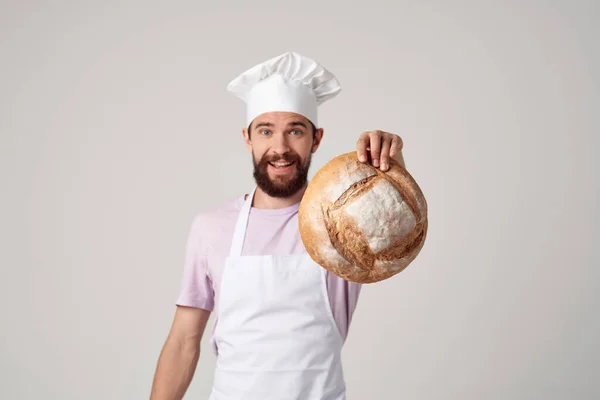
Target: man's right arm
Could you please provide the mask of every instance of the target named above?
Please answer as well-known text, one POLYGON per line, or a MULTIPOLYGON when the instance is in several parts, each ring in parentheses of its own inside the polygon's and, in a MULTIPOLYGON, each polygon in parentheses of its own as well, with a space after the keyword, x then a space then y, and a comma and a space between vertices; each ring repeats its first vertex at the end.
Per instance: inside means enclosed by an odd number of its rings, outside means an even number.
POLYGON ((168 336, 160 354, 152 387, 150 400, 181 400, 188 388, 194 374, 200 354, 200 343, 211 312, 200 308, 177 306, 175 316, 168 336))

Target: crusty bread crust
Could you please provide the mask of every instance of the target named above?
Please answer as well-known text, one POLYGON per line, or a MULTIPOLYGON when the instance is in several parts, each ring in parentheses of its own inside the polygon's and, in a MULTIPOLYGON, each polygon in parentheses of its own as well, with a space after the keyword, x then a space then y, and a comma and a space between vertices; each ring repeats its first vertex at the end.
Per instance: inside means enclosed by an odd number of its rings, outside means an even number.
POLYGON ((359 161, 354 151, 334 158, 317 171, 307 188, 299 207, 298 220, 301 238, 308 253, 315 262, 343 279, 360 283, 373 283, 389 278, 405 269, 417 256, 423 247, 427 233, 428 224, 426 200, 420 188, 410 173, 394 160, 390 158, 390 168, 385 172, 368 164, 359 161))

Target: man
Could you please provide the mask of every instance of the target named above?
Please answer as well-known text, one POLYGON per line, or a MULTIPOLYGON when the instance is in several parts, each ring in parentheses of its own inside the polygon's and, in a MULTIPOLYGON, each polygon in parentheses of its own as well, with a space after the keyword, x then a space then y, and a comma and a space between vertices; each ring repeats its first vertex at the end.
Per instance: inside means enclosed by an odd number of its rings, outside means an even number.
MULTIPOLYGON (((317 106, 340 93, 340 84, 331 73, 315 61, 295 53, 285 53, 247 70, 229 84, 228 89, 247 103, 246 127, 242 131, 246 146, 252 155, 256 188, 249 194, 241 196, 195 218, 188 238, 182 287, 171 329, 160 356, 152 388, 151 400, 182 399, 192 379, 200 353, 200 343, 211 312, 217 314, 212 334, 212 347, 218 357, 210 400, 240 399, 251 400, 296 400, 345 399, 346 390, 340 357, 360 291, 360 285, 340 279, 312 261, 304 249, 298 230, 297 211, 306 187, 311 155, 317 151, 325 130, 318 125, 317 106)), ((362 132, 356 144, 359 159, 385 171, 389 168, 390 156, 395 158, 403 165, 400 136, 380 131, 362 132)))

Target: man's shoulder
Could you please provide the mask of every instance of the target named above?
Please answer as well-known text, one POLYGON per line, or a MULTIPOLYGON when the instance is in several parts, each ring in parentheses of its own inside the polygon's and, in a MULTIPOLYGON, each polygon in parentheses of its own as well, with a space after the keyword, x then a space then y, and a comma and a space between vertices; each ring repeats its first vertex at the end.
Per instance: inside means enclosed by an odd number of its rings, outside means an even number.
POLYGON ((236 221, 244 201, 243 195, 230 198, 197 212, 192 220, 189 239, 193 245, 197 247, 200 252, 206 255, 212 253, 219 253, 225 251, 227 247, 224 243, 229 243, 231 239, 235 226, 236 221))

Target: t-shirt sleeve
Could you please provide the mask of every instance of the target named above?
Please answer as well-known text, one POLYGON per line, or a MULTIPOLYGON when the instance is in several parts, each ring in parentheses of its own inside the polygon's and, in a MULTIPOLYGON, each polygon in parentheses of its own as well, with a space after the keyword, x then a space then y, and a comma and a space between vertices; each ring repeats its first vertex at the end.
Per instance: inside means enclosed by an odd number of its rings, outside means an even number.
POLYGON ((201 236, 200 238, 201 219, 197 216, 191 225, 186 244, 182 280, 181 278, 180 291, 175 305, 186 306, 205 309, 205 310, 212 311, 214 307, 214 293, 211 281, 208 272, 207 258, 202 249, 201 236))

